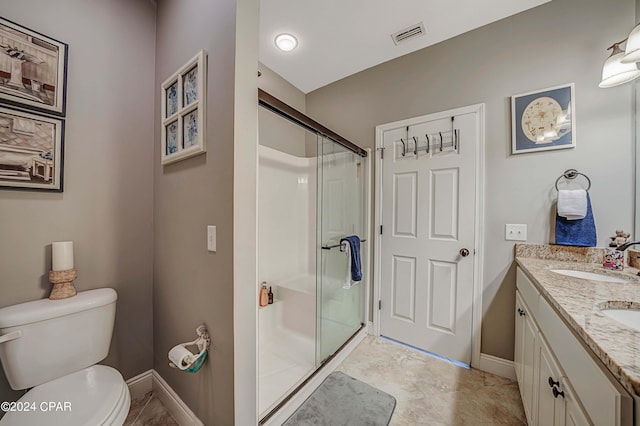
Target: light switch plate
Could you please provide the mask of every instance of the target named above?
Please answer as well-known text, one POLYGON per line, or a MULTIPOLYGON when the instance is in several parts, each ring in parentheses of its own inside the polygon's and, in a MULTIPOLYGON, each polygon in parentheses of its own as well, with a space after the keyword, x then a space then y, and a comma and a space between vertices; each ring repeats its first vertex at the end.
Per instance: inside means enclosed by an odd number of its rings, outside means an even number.
POLYGON ((211 225, 207 225, 207 245, 208 251, 212 252, 216 252, 217 241, 217 233, 216 226, 211 225))
POLYGON ((505 224, 505 240, 520 241, 527 241, 527 224, 505 224))

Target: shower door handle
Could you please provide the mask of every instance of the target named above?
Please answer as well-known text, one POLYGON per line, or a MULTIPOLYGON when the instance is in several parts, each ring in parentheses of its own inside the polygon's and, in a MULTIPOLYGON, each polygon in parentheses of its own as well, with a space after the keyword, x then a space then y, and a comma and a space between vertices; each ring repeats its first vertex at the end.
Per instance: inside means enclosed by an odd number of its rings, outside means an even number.
POLYGON ((463 257, 467 257, 470 253, 468 249, 466 248, 462 248, 461 250, 460 248, 459 254, 463 257))

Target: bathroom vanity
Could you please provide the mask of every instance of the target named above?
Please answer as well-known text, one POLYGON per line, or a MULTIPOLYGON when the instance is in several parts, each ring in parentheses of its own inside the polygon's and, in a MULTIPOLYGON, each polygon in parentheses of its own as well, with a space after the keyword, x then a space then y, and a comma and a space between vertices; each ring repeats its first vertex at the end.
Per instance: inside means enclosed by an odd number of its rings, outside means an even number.
POLYGON ((636 424, 640 424, 640 314, 640 306, 630 302, 640 302, 640 280, 637 269, 627 268, 623 271, 607 271, 602 266, 602 250, 598 249, 516 244, 517 284, 515 311, 515 348, 514 359, 517 379, 529 425, 633 425, 635 411, 636 424), (622 312, 622 317, 611 318, 622 312))

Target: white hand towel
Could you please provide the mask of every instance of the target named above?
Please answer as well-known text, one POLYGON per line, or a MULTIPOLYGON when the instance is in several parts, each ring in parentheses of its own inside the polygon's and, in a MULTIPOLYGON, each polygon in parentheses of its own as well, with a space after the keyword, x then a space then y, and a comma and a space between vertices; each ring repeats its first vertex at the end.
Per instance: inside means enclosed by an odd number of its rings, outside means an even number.
POLYGON ((558 196, 557 211, 558 215, 567 219, 568 220, 576 220, 583 219, 587 213, 587 195, 586 190, 581 189, 579 190, 560 190, 558 196))
POLYGON ((342 241, 341 244, 340 250, 346 254, 347 261, 347 265, 346 276, 342 287, 345 289, 350 289, 352 283, 351 276, 352 276, 351 271, 351 261, 350 244, 346 241, 342 241))

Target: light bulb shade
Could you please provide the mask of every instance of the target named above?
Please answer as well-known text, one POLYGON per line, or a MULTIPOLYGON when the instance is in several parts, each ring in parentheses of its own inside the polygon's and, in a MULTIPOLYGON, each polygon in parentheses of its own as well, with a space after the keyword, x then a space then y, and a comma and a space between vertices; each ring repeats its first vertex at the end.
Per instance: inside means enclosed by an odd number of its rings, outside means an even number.
POLYGON ((296 48, 298 43, 297 38, 292 35, 287 33, 283 33, 276 36, 275 41, 276 46, 281 50, 287 52, 292 50, 296 48))
POLYGON ((625 54, 621 62, 624 63, 632 63, 640 61, 640 23, 632 30, 628 37, 625 50, 625 54))
POLYGON ((599 85, 600 88, 608 88, 617 86, 633 80, 640 77, 640 71, 635 63, 626 64, 620 62, 625 53, 620 50, 618 54, 614 52, 604 63, 602 75, 602 80, 599 85))

